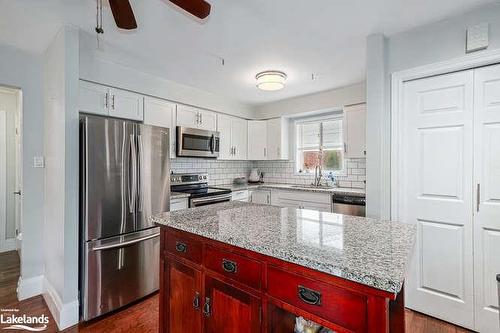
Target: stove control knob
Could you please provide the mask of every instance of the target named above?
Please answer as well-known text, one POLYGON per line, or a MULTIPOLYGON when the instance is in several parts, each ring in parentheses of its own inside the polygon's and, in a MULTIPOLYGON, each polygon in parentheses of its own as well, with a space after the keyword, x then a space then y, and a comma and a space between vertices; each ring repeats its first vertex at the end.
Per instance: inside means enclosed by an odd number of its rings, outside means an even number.
POLYGON ((203 177, 201 175, 198 177, 200 181, 201 179, 202 181, 203 177))
POLYGON ((207 178, 206 174, 205 176, 204 174, 203 179, 206 180, 207 178))

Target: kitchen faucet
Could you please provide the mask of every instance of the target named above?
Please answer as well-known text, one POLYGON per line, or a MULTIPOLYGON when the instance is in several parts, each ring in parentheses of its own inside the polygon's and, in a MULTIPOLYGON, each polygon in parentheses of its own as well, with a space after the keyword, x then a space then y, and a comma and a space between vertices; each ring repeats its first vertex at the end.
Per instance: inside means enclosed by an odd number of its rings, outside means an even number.
POLYGON ((315 178, 313 186, 318 187, 321 185, 322 173, 322 167, 321 165, 317 165, 315 168, 315 178))

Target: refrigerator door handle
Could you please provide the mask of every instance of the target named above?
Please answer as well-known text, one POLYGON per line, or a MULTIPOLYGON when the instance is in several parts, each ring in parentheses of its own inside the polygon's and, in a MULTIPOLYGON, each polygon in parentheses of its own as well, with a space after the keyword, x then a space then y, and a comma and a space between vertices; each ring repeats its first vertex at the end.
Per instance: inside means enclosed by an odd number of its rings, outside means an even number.
POLYGON ((130 143, 131 159, 130 164, 132 167, 132 184, 130 184, 130 177, 129 180, 128 192, 129 206, 129 212, 134 214, 135 206, 136 195, 137 189, 136 190, 137 180, 137 153, 135 145, 135 135, 131 134, 130 137, 130 143))
POLYGON ((143 207, 143 202, 142 195, 143 197, 142 188, 142 179, 143 157, 143 144, 142 135, 138 134, 140 135, 137 135, 138 141, 138 159, 137 166, 138 164, 137 170, 138 168, 137 175, 137 181, 138 211, 142 213, 143 207))
POLYGON ((123 247, 138 243, 143 241, 157 237, 159 237, 160 233, 156 233, 156 234, 146 236, 136 239, 128 241, 116 243, 116 244, 105 245, 96 247, 91 250, 93 251, 99 251, 112 249, 119 248, 123 248, 123 247))

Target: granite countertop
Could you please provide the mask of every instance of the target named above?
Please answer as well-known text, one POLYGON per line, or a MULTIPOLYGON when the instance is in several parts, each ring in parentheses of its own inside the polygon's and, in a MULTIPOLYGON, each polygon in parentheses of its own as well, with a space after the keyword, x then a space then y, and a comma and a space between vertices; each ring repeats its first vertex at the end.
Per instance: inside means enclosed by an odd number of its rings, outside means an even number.
POLYGON ((172 199, 177 198, 187 198, 191 195, 189 193, 175 192, 171 192, 170 194, 170 198, 172 199))
POLYGON ((395 294, 401 290, 406 270, 415 239, 416 229, 414 225, 374 219, 290 208, 286 208, 233 201, 224 203, 159 214, 150 219, 157 224, 174 228, 303 266, 395 294))
POLYGON ((259 183, 255 184, 248 183, 246 184, 234 184, 222 185, 216 186, 220 188, 231 189, 234 193, 234 191, 250 189, 275 189, 297 191, 303 191, 321 193, 332 194, 342 194, 365 197, 365 189, 349 188, 334 187, 328 188, 323 187, 317 188, 292 184, 263 183, 259 183))

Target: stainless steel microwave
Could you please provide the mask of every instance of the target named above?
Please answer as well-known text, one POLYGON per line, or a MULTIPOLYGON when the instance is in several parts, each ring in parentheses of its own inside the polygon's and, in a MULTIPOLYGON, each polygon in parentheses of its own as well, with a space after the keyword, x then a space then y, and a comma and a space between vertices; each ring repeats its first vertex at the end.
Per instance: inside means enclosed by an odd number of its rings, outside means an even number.
POLYGON ((219 156, 220 144, 220 133, 218 132, 198 129, 179 126, 176 127, 177 138, 177 156, 186 157, 199 157, 216 158, 219 156))

